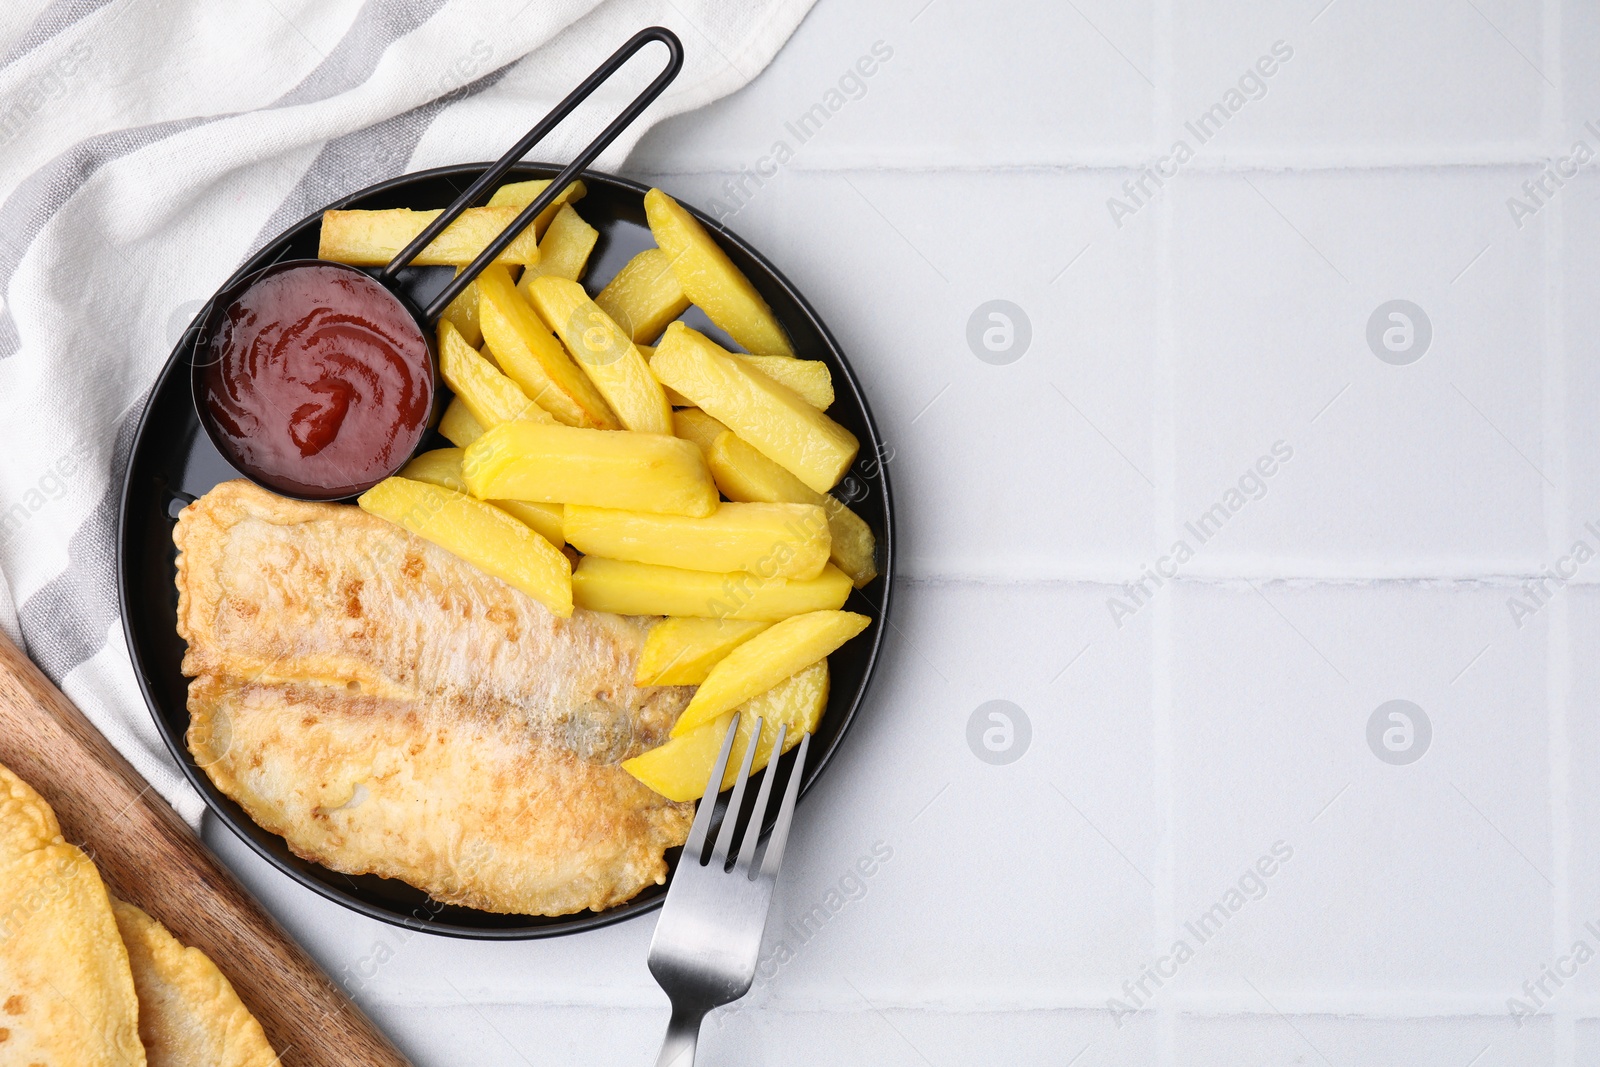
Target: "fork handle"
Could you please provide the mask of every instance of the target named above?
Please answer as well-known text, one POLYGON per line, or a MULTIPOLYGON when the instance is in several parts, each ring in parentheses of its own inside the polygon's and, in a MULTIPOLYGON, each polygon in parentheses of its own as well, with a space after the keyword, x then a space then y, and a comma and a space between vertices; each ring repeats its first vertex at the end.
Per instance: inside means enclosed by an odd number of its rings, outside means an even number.
POLYGON ((699 1031, 705 1012, 683 1009, 674 1004, 661 1051, 657 1061, 657 1067, 692 1067, 696 1051, 699 1031))

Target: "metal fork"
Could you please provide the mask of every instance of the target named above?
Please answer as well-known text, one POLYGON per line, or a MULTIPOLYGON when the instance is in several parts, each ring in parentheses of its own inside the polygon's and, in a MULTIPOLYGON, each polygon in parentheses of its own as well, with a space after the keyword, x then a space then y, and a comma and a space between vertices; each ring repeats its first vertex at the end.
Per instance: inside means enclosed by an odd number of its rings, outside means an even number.
POLYGON ((759 870, 754 861, 787 724, 781 724, 732 868, 727 866, 752 760, 762 732, 762 720, 757 717, 711 856, 703 859, 713 813, 739 721, 737 714, 729 728, 697 811, 662 910, 649 951, 648 967, 671 1001, 672 1011, 657 1067, 689 1067, 693 1063, 701 1022, 709 1010, 742 997, 752 985, 772 893, 783 857, 811 735, 803 736, 759 870))

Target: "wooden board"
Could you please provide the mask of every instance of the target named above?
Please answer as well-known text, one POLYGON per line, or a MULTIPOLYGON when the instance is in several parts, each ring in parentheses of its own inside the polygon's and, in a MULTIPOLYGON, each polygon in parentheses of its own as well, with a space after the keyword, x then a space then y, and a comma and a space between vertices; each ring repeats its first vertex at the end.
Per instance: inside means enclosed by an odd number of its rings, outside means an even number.
POLYGON ((223 971, 260 1022, 285 1067, 347 1067, 352 1064, 400 1067, 408 1062, 211 854, 193 831, 91 724, 10 641, 0 634, 0 761, 32 786, 53 806, 67 839, 91 852, 110 891, 159 919, 182 943, 202 949, 223 971))

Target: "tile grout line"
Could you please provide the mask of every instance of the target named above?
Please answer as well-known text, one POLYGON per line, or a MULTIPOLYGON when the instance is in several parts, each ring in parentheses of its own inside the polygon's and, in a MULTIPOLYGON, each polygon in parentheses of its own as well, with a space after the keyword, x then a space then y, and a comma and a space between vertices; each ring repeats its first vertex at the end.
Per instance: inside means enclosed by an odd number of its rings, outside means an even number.
MULTIPOLYGON (((1172 678, 1173 597, 1159 597, 1154 605, 1151 630, 1152 783, 1157 817, 1160 821, 1151 951, 1159 955, 1164 938, 1177 929, 1178 876, 1172 678)), ((1156 542, 1176 525, 1176 387, 1173 377, 1177 361, 1174 346, 1172 263, 1173 194, 1169 192, 1155 203, 1155 289, 1157 298, 1155 352, 1156 410, 1153 417, 1151 451, 1157 498, 1153 513, 1156 542)), ((1171 128, 1173 109, 1175 0, 1162 0, 1156 5, 1152 62, 1153 75, 1151 143, 1156 143, 1163 132, 1171 128)), ((1156 1016, 1157 1062, 1163 1067, 1177 1064, 1177 1013, 1161 1003, 1156 1016)))

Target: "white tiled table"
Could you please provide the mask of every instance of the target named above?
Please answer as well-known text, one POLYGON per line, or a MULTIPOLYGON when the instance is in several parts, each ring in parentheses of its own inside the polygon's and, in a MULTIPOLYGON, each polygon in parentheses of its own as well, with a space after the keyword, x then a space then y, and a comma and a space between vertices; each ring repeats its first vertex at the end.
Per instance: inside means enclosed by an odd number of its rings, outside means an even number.
MULTIPOLYGON (((728 218, 806 292, 852 357, 888 443, 902 539, 895 625, 874 697, 800 817, 772 922, 795 952, 748 1000, 708 1021, 702 1053, 709 1064, 1569 1064, 1600 1058, 1600 960, 1583 964, 1520 1026, 1506 1003, 1600 923, 1599 559, 1517 625, 1507 601, 1579 539, 1600 552, 1600 374, 1594 319, 1600 288, 1600 187, 1591 164, 1517 227, 1505 201, 1578 138, 1600 152, 1599 9, 1591 2, 1468 0, 1114 3, 823 0, 772 66, 737 96, 652 131, 626 168, 728 218), (1114 224, 1106 201, 1160 156, 1280 40, 1293 53, 1150 200, 1114 224), (992 298, 1021 306, 1033 334, 1025 355, 1001 366, 980 360, 966 342, 969 315, 992 298), (1367 318, 1392 298, 1421 306, 1433 336, 1421 360, 1393 366, 1368 349, 1367 318), (1422 759, 1396 766, 1368 748, 1368 717, 1393 698, 1423 708, 1433 734, 1422 759), (1024 709, 1032 738, 1021 760, 992 766, 968 748, 968 717, 997 698, 1024 709), (879 42, 893 53, 805 144, 787 129, 879 42), (893 855, 804 942, 792 929, 874 846, 893 855), (1127 1016, 1107 1010, 1182 938, 1193 951, 1127 1016), (1123 589, 1182 539, 1194 555, 1142 604, 1123 589), (782 139, 793 158, 737 203, 723 189, 782 139), (1185 526, 1240 486, 1239 505, 1203 544, 1185 526), (1259 482, 1246 476, 1278 442, 1293 455, 1259 482), (1203 941, 1184 924, 1222 906, 1203 941)), ((650 920, 556 941, 488 945, 401 934, 302 892, 212 825, 209 838, 420 1064, 651 1063, 667 1009, 644 965, 650 920)))

